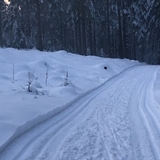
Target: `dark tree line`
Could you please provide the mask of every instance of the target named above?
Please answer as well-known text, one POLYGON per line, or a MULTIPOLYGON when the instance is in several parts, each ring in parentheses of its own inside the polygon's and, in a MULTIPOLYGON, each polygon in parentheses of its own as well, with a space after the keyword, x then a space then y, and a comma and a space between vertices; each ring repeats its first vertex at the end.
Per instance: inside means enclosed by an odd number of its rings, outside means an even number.
POLYGON ((72 52, 84 55, 95 55, 104 57, 119 58, 127 58, 142 61, 149 63, 156 64, 160 63, 160 0, 11 0, 9 5, 5 4, 3 0, 0 0, 0 47, 11 47, 21 49, 21 48, 26 49, 36 48, 41 51, 45 50, 52 51, 63 49, 72 52))

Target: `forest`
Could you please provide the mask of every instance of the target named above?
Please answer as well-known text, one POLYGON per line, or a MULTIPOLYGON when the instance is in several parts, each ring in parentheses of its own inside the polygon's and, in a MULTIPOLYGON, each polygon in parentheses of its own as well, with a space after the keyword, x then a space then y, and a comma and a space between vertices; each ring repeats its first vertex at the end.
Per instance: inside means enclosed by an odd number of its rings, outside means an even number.
POLYGON ((66 51, 82 55, 93 55, 102 57, 117 58, 124 58, 136 60, 150 64, 160 64, 160 0, 11 0, 6 4, 4 0, 0 0, 0 47, 5 48, 10 47, 20 49, 31 49, 35 48, 41 51, 47 51, 66 50, 66 51))

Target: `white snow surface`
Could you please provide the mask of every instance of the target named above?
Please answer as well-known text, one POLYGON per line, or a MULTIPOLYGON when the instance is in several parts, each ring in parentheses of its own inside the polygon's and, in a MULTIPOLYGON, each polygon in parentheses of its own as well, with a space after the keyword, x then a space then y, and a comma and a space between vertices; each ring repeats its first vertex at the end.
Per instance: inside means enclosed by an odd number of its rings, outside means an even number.
POLYGON ((0 49, 0 160, 160 160, 160 75, 159 66, 152 66, 137 62, 137 61, 103 58, 92 56, 81 56, 64 51, 52 52, 40 52, 36 50, 24 51, 26 50, 6 49, 0 49), (28 92, 28 87, 29 83, 32 92, 28 92))

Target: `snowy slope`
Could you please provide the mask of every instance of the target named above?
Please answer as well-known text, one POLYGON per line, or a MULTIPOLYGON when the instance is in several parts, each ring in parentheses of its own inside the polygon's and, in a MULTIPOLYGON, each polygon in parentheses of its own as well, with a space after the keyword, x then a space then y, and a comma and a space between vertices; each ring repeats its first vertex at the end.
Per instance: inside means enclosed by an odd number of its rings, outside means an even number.
POLYGON ((0 160, 83 160, 137 160, 159 160, 160 140, 160 117, 159 85, 160 73, 159 66, 140 65, 140 63, 134 61, 113 59, 107 59, 89 56, 87 57, 76 55, 62 51, 51 53, 44 53, 36 51, 20 51, 12 49, 0 49, 0 91, 1 95, 0 106, 1 111, 0 114, 0 160), (32 76, 32 89, 37 92, 28 93, 25 84, 28 83, 28 71, 32 76), (64 86, 64 82, 66 71, 68 71, 68 86, 64 86), (48 79, 46 84, 46 63, 48 66, 48 79), (13 67, 14 69, 14 80, 13 77, 13 67), (107 70, 103 69, 107 65, 107 70))
POLYGON ((0 49, 0 94, 1 92, 0 108, 1 112, 0 113, 0 150, 1 150, 16 137, 25 131, 31 128, 37 124, 54 115, 61 110, 69 106, 69 102, 74 100, 75 98, 83 95, 87 91, 98 86, 107 80, 111 77, 119 73, 126 68, 135 65, 139 64, 138 62, 126 60, 111 59, 107 59, 90 56, 86 57, 73 54, 62 51, 52 53, 44 52, 40 52, 36 50, 28 51, 19 50, 11 49, 0 49), (27 92, 28 81, 32 81, 31 87, 34 92, 32 93, 27 92), (68 86, 64 86, 67 70, 68 72, 68 86), (46 82, 46 73, 48 73, 48 77, 46 82), (107 70, 103 69, 107 65, 107 70))

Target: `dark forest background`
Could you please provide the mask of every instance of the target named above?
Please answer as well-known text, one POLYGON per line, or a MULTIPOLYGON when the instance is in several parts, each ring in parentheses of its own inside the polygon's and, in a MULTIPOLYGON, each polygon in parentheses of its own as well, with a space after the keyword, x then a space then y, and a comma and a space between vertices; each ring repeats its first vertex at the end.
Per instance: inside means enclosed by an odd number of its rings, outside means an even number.
POLYGON ((21 49, 29 49, 36 48, 41 51, 45 50, 47 51, 64 50, 83 55, 92 55, 115 58, 127 58, 141 61, 153 64, 160 64, 160 0, 11 0, 9 5, 5 4, 3 0, 0 0, 0 47, 11 47, 21 49))

